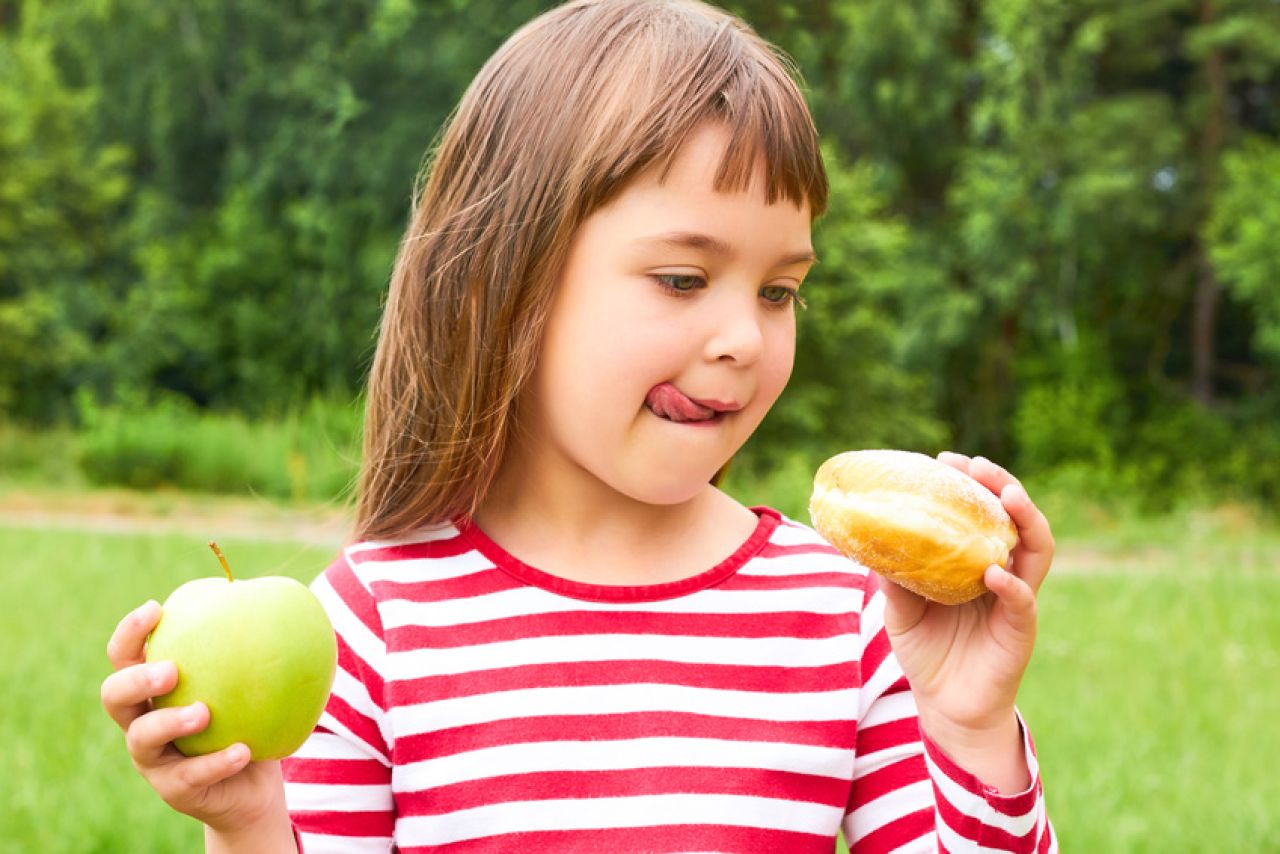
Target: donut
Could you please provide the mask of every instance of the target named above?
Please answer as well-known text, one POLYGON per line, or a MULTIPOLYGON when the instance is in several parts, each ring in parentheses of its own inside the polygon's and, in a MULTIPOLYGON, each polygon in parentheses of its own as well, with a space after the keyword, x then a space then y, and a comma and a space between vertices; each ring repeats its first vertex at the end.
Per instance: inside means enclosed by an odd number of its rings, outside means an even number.
POLYGON ((841 553, 904 588, 941 604, 960 604, 982 595, 987 589, 983 579, 986 568, 994 564, 1008 570, 1010 553, 1017 541, 1017 529, 995 494, 968 475, 925 454, 896 450, 862 450, 840 453, 825 461, 816 472, 809 510, 813 527, 841 553))

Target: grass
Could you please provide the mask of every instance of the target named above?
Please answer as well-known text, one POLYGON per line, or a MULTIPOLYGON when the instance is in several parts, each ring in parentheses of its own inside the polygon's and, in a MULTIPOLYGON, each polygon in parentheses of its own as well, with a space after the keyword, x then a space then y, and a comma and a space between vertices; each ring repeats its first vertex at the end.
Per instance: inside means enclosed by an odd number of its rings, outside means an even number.
MULTIPOLYGON (((1083 536, 1059 537, 1061 571, 1051 576, 1042 592, 1040 643, 1019 699, 1036 739, 1053 820, 1066 851, 1280 851, 1280 777, 1273 768, 1280 751, 1280 535, 1242 511, 1229 508, 1144 525, 1131 519, 1083 536)), ((161 599, 184 579, 217 571, 203 536, 34 530, 0 527, 0 584, 6 592, 0 647, 8 651, 0 677, 6 712, 0 716, 0 767, 8 774, 0 801, 0 852, 198 851, 199 827, 163 806, 130 765, 120 734, 101 711, 97 688, 108 671, 104 644, 119 616, 149 597, 161 599)), ((306 581, 324 566, 333 549, 220 537, 234 568, 242 575, 289 574, 306 581)))
MULTIPOLYGON (((0 673, 0 694, 5 700, 5 713, 0 716, 0 765, 7 779, 0 786, 0 852, 182 852, 202 849, 200 826, 166 807, 132 768, 119 731, 101 709, 98 686, 110 670, 105 654, 105 643, 119 618, 149 597, 161 600, 183 581, 220 571, 215 559, 200 536, 96 534, 0 528, 0 551, 8 557, 0 566, 5 606, 0 628, 0 647, 7 651, 0 673)), ((326 563, 334 551, 286 544, 219 538, 233 570, 245 577, 283 573, 309 581, 326 563)))

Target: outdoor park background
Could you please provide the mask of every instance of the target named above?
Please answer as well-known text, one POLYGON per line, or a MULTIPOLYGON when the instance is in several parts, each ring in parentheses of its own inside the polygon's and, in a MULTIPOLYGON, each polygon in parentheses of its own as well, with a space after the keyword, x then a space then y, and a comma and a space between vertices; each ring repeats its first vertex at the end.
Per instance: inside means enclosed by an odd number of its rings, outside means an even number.
MULTIPOLYGON (((1280 4, 1266 0, 824 0, 728 3, 797 60, 826 150, 833 208, 814 233, 821 262, 808 280, 792 385, 732 469, 728 491, 805 521, 811 473, 828 454, 863 446, 984 453, 1020 474, 1055 526, 1060 554, 1042 594, 1042 636, 1020 700, 1037 740, 1052 815, 1066 851, 1280 851, 1280 338, 1280 4)), ((0 1, 0 585, 4 610, 0 625, 0 851, 186 851, 198 845, 198 827, 168 811, 136 775, 98 700, 109 630, 129 608, 218 569, 204 543, 216 537, 242 576, 285 572, 309 581, 343 541, 350 481, 358 458, 359 394, 394 253, 422 157, 467 82, 507 34, 550 4, 501 0, 126 3, 116 0, 0 1)))

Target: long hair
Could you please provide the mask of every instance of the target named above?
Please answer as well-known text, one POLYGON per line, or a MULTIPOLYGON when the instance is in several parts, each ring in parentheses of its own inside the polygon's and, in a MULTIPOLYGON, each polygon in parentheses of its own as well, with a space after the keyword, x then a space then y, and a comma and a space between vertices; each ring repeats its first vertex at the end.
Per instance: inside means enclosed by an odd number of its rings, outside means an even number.
POLYGON ((759 158, 764 158, 767 201, 808 202, 814 220, 826 211, 828 186, 816 133, 793 62, 738 18, 697 0, 576 0, 544 13, 517 30, 483 66, 446 123, 416 182, 410 221, 396 257, 368 386, 363 455, 354 537, 379 540, 477 512, 516 430, 516 402, 534 369, 555 289, 575 229, 644 169, 658 167, 664 180, 675 154, 692 130, 707 119, 723 122, 732 135, 714 183, 720 192, 747 189, 759 158))

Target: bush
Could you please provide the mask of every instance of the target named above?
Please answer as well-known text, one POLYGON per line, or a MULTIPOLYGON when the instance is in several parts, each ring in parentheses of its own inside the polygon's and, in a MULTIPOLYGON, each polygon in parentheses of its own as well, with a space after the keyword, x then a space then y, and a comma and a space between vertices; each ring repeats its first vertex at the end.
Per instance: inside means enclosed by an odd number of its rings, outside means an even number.
POLYGON ((299 411, 252 423, 239 414, 200 411, 183 398, 168 395, 146 405, 100 408, 83 398, 80 407, 83 426, 77 461, 87 477, 94 483, 140 489, 172 488, 206 492, 247 493, 297 501, 338 499, 349 494, 358 466, 361 410, 354 404, 314 399, 299 411))

